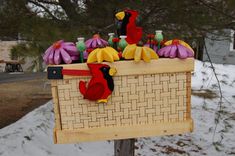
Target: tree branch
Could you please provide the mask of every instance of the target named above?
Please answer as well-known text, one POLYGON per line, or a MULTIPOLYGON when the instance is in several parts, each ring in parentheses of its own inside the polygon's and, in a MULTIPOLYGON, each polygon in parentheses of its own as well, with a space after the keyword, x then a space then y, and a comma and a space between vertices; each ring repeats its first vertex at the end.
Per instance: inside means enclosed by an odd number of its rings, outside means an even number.
POLYGON ((235 17, 232 16, 224 12, 219 9, 218 10, 215 6, 211 5, 203 0, 198 0, 199 2, 210 9, 215 11, 216 12, 221 14, 229 18, 234 20, 235 18, 235 17))
POLYGON ((39 3, 32 0, 28 0, 28 2, 29 2, 39 7, 40 7, 47 13, 52 17, 52 19, 60 21, 60 19, 59 19, 52 14, 48 8, 47 8, 43 5, 39 3))
POLYGON ((211 66, 213 72, 217 82, 219 90, 220 96, 218 104, 218 110, 217 114, 218 112, 215 122, 216 120, 215 127, 215 128, 213 132, 213 143, 215 143, 215 141, 214 141, 217 128, 217 127, 219 123, 220 118, 221 120, 221 115, 223 100, 224 97, 222 91, 220 82, 218 78, 218 74, 216 73, 215 68, 213 64, 207 49, 206 44, 205 38, 204 36, 203 40, 205 48, 205 51, 211 66))
POLYGON ((60 5, 58 4, 60 3, 55 0, 35 0, 33 1, 47 4, 60 5))
POLYGON ((147 13, 144 13, 144 17, 143 15, 141 23, 142 23, 142 24, 146 22, 144 21, 148 21, 148 19, 152 13, 153 14, 155 12, 159 11, 163 9, 166 9, 164 8, 157 8, 159 7, 156 7, 160 5, 157 3, 155 3, 155 5, 151 7, 147 13))

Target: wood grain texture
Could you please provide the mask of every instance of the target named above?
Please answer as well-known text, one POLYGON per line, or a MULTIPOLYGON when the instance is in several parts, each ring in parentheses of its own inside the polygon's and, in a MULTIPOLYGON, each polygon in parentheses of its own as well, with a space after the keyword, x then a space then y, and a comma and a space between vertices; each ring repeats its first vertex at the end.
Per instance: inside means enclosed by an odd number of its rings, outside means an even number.
POLYGON ((60 129, 62 129, 61 122, 60 109, 59 102, 58 91, 57 86, 57 82, 53 80, 51 82, 51 88, 53 100, 54 106, 55 121, 55 125, 56 129, 62 130, 60 129))
MULTIPOLYGON (((193 70, 194 60, 192 59, 181 60, 177 59, 160 59, 149 63, 140 63, 136 64, 131 61, 121 61, 113 63, 112 66, 117 66, 119 74, 113 77, 115 86, 114 90, 107 104, 100 104, 84 99, 77 86, 80 80, 89 81, 91 77, 68 77, 63 80, 55 80, 51 81, 55 113, 56 125, 54 133, 56 143, 67 143, 113 139, 122 139, 139 137, 174 134, 179 134, 192 131, 193 127, 193 122, 191 118, 191 71, 193 70)), ((87 69, 87 65, 83 64, 73 64, 69 65, 62 65, 67 69, 87 69)))
POLYGON ((106 127, 111 127, 120 126, 141 124, 141 125, 158 123, 167 122, 182 121, 186 120, 187 108, 187 74, 182 72, 180 73, 170 73, 135 76, 120 76, 114 77, 115 88, 107 104, 98 103, 84 99, 77 87, 80 80, 89 81, 89 78, 81 78, 66 80, 57 80, 58 88, 58 95, 62 129, 76 129, 83 128, 106 127))
POLYGON ((120 140, 115 140, 114 143, 114 156, 134 156, 135 154, 135 140, 137 139, 124 139, 120 140))
POLYGON ((193 121, 191 119, 181 122, 177 122, 167 123, 167 122, 159 124, 147 124, 143 126, 144 125, 126 126, 121 126, 113 128, 114 127, 109 127, 91 128, 87 129, 67 130, 55 130, 55 135, 57 139, 57 144, 70 143, 76 143, 86 141, 92 141, 111 140, 115 140, 133 138, 141 137, 160 136, 165 135, 180 134, 188 132, 192 132, 193 125, 193 121))
MULTIPOLYGON (((104 62, 102 62, 116 68, 117 72, 116 76, 127 75, 140 75, 147 74, 166 73, 190 71, 193 71, 194 67, 194 59, 192 58, 184 59, 184 60, 176 58, 175 59, 161 58, 162 59, 155 60, 151 60, 151 62, 147 63, 143 61, 136 63, 133 60, 129 61, 120 61, 112 63, 104 62)), ((84 70, 88 70, 87 64, 85 63, 76 64, 56 65, 52 65, 55 66, 63 66, 64 69, 73 69, 84 70)), ((82 77, 80 76, 72 76, 64 75, 64 79, 72 79, 78 77, 82 77)))
POLYGON ((186 77, 187 81, 187 87, 186 85, 187 92, 187 96, 186 94, 187 99, 186 104, 187 102, 187 113, 186 118, 191 118, 191 74, 192 76, 191 72, 187 72, 186 74, 188 75, 186 77))

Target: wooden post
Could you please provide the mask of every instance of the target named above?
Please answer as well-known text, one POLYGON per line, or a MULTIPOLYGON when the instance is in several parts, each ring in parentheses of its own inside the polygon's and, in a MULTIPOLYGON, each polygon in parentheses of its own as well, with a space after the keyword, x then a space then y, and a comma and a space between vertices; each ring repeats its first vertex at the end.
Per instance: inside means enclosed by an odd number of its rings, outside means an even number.
POLYGON ((134 156, 135 144, 135 139, 124 139, 122 140, 115 140, 114 143, 114 156, 134 156))

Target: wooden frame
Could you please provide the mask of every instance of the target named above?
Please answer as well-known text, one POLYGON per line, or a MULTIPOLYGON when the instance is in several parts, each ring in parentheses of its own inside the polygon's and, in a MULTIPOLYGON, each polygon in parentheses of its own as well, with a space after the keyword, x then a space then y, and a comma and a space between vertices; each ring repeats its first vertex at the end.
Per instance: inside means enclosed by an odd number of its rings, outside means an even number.
MULTIPOLYGON (((99 104, 85 100, 77 89, 77 83, 81 80, 89 81, 90 77, 72 76, 64 76, 62 80, 51 80, 52 93, 53 97, 56 125, 54 131, 54 143, 69 143, 89 141, 120 139, 162 135, 179 134, 193 131, 193 121, 191 117, 191 72, 194 68, 194 59, 190 58, 185 60, 175 59, 165 59, 153 60, 149 63, 140 62, 135 64, 134 61, 121 61, 107 64, 117 69, 117 73, 114 78, 115 88, 110 100, 107 104, 99 104)), ((88 69, 86 64, 71 64, 69 65, 62 65, 64 69, 88 69)))

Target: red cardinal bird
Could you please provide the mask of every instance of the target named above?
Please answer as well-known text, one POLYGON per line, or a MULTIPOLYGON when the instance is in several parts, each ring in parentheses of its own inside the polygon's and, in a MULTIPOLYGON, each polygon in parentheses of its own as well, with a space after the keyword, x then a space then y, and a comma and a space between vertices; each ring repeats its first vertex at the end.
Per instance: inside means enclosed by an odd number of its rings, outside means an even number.
POLYGON ((141 27, 137 27, 135 22, 138 15, 138 12, 134 10, 126 10, 122 12, 119 12, 115 15, 118 20, 118 28, 117 32, 119 36, 121 35, 125 35, 127 36, 126 40, 128 43, 129 44, 136 44, 141 40, 142 36, 142 29, 141 27))
POLYGON ((114 84, 112 76, 115 75, 116 71, 116 69, 114 68, 109 68, 111 67, 105 64, 88 64, 92 77, 90 81, 89 82, 88 86, 86 86, 86 82, 82 81, 79 82, 79 89, 81 93, 84 97, 84 99, 87 99, 92 101, 96 101, 99 103, 107 103, 107 100, 114 89, 114 84))

